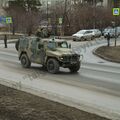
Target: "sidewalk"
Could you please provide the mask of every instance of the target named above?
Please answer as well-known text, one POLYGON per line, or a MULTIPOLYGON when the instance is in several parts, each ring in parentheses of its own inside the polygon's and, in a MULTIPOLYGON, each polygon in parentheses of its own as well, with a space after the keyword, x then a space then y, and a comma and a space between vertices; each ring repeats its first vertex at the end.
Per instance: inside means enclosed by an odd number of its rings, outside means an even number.
MULTIPOLYGON (((7 43, 14 43, 18 40, 16 39, 9 39, 8 38, 7 43)), ((1 40, 0 38, 0 44, 4 44, 4 40, 1 40)))
POLYGON ((63 39, 68 40, 72 40, 72 36, 55 36, 55 38, 63 39))
POLYGON ((98 115, 88 113, 74 108, 63 105, 59 103, 53 102, 49 100, 35 96, 30 94, 13 89, 0 85, 0 120, 6 120, 10 119, 15 120, 52 120, 109 120, 102 117, 96 116, 98 115))

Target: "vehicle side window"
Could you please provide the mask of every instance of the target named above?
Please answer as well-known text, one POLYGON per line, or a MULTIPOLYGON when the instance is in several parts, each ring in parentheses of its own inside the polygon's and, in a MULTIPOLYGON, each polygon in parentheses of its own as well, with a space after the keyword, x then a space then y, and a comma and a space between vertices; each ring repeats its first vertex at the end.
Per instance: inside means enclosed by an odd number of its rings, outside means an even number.
POLYGON ((20 44, 21 48, 28 48, 29 42, 30 41, 26 38, 20 38, 20 44))
POLYGON ((86 31, 86 34, 92 33, 92 31, 86 31))
POLYGON ((88 31, 87 31, 83 34, 88 34, 88 31))
POLYGON ((37 42, 37 41, 33 39, 31 43, 31 50, 34 54, 36 52, 37 42))
POLYGON ((37 41, 36 40, 32 40, 32 48, 35 49, 37 44, 37 41))
POLYGON ((54 42, 49 42, 48 44, 48 48, 51 49, 52 49, 56 47, 56 43, 54 42))
POLYGON ((58 47, 63 48, 68 48, 68 44, 65 42, 60 42, 59 44, 58 42, 58 47))
POLYGON ((89 31, 89 33, 92 33, 94 31, 89 31))

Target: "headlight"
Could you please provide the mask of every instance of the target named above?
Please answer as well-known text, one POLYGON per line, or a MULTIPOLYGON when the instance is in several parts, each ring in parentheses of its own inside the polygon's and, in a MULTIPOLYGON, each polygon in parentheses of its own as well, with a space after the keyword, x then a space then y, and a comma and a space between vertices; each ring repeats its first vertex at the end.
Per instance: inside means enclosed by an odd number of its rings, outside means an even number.
POLYGON ((83 55, 80 55, 80 61, 84 60, 83 59, 83 55))
POLYGON ((65 58, 61 57, 60 56, 60 60, 63 60, 65 58))
POLYGON ((80 55, 78 55, 78 60, 80 60, 80 55))

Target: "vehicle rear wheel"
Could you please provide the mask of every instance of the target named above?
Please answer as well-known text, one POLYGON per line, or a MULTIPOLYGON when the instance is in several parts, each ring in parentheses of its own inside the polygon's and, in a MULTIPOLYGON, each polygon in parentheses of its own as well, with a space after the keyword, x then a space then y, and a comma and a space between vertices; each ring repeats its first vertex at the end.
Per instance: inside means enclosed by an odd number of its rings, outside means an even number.
POLYGON ((94 36, 92 36, 91 39, 92 40, 96 37, 94 36))
POLYGON ((47 64, 47 68, 48 72, 55 74, 56 73, 59 71, 59 64, 57 60, 52 58, 50 59, 48 59, 47 64))
POLYGON ((29 68, 31 65, 31 63, 27 55, 26 54, 22 54, 21 58, 20 58, 22 66, 25 68, 29 68))
POLYGON ((73 37, 73 41, 76 41, 75 37, 74 39, 73 37))
POLYGON ((83 37, 82 36, 80 40, 83 41, 86 39, 83 37))
POLYGON ((79 71, 80 67, 80 62, 78 63, 77 64, 70 67, 69 68, 70 72, 75 73, 79 71))

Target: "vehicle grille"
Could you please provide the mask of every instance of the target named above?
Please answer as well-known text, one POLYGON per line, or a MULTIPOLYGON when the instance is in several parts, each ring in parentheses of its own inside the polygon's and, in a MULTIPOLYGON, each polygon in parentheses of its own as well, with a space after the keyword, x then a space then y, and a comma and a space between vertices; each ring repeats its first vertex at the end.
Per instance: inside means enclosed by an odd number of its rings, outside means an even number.
POLYGON ((63 56, 63 61, 66 62, 74 62, 78 60, 78 56, 77 55, 74 55, 70 56, 63 56))

